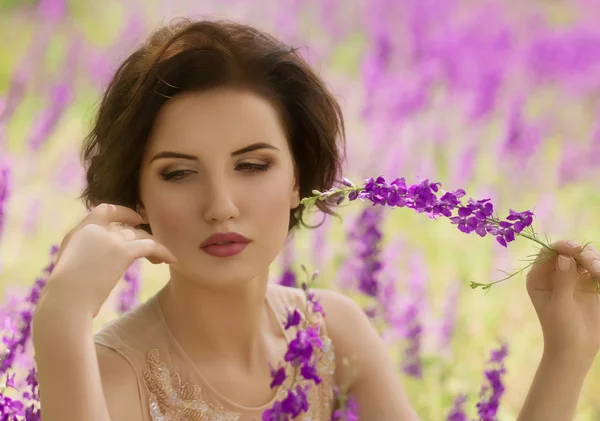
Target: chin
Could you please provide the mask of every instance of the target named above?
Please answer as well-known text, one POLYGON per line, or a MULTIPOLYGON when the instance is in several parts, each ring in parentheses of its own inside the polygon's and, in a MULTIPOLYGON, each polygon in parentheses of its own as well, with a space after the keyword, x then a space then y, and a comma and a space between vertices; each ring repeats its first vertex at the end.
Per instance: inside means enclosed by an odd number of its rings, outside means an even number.
POLYGON ((213 289, 237 287, 244 286, 261 274, 268 265, 257 265, 256 261, 251 264, 247 261, 224 259, 220 262, 204 263, 206 260, 202 259, 204 264, 195 263, 193 267, 185 271, 180 272, 184 279, 187 279, 199 285, 213 289))

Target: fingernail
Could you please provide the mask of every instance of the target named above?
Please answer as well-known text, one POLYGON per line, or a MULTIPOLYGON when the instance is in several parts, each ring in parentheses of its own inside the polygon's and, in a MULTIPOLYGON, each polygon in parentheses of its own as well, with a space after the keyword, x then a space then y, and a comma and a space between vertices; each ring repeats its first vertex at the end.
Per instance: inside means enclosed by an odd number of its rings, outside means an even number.
POLYGON ((568 245, 573 248, 577 248, 581 245, 573 241, 568 241, 567 244, 568 245))
POLYGON ((592 263, 592 268, 594 272, 599 273, 600 273, 600 260, 594 260, 592 263))
POLYGON ((570 259, 565 256, 561 255, 558 258, 558 266, 561 271, 565 272, 569 271, 571 264, 571 263, 570 259))

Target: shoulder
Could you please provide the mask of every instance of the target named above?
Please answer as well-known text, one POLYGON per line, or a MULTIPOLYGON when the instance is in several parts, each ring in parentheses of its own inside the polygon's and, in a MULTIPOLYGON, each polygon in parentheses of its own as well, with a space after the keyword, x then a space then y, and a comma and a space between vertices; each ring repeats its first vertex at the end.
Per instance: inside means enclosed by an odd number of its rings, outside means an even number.
POLYGON ((110 419, 115 421, 124 420, 141 421, 143 418, 141 394, 136 373, 130 361, 122 354, 113 349, 100 344, 96 344, 96 352, 103 390, 106 402, 110 415, 110 419))
MULTIPOLYGON (((342 334, 347 327, 350 321, 360 321, 370 327, 370 323, 363 311, 352 299, 336 291, 324 289, 310 289, 309 291, 313 293, 323 308, 325 315, 325 319, 328 330, 333 334, 342 334)), ((272 284, 274 285, 269 285, 269 293, 274 296, 287 307, 291 309, 305 306, 306 300, 305 292, 301 289, 272 284)))
POLYGON ((299 304, 305 300, 305 295, 302 289, 297 288, 284 286, 277 284, 269 284, 267 294, 272 297, 277 297, 278 300, 282 301, 286 304, 299 304))
POLYGON ((323 289, 312 289, 312 291, 318 299, 324 311, 326 324, 330 335, 335 342, 339 342, 343 345, 348 343, 358 334, 367 334, 375 331, 363 310, 356 302, 349 297, 336 291, 323 289))
POLYGON ((148 300, 129 312, 104 324, 94 335, 94 340, 96 344, 118 349, 129 348, 136 349, 139 345, 144 344, 146 338, 155 336, 157 330, 160 325, 160 320, 153 308, 155 298, 153 297, 148 300))
POLYGON ((373 360, 380 358, 383 350, 383 344, 375 328, 361 307, 351 298, 333 290, 313 289, 324 311, 327 330, 335 351, 336 361, 340 362, 337 366, 341 369, 335 371, 338 383, 355 382, 357 376, 361 376, 365 370, 370 370, 373 360))

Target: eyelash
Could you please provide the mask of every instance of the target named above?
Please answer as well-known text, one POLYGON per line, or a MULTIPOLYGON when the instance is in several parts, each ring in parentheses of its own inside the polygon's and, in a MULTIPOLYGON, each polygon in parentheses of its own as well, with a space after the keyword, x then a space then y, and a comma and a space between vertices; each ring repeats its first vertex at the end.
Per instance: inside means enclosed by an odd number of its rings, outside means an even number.
MULTIPOLYGON (((242 169, 242 173, 243 172, 250 174, 258 172, 266 172, 270 165, 270 163, 266 164, 242 163, 237 166, 238 169, 243 166, 247 169, 242 169)), ((187 174, 193 172, 189 170, 177 170, 170 172, 165 172, 161 174, 162 178, 166 181, 173 180, 180 180, 184 178, 187 174)))

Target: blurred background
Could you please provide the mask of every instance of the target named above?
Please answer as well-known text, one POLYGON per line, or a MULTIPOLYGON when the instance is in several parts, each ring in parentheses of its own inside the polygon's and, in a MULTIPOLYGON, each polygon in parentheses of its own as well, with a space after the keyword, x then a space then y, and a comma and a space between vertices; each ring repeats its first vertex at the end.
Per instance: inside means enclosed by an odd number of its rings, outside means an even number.
MULTIPOLYGON (((441 182, 446 190, 466 189, 468 197, 491 198, 502 219, 510 209, 535 211, 535 230, 550 237, 592 242, 600 237, 599 211, 600 105, 600 2, 589 0, 560 1, 404 0, 140 0, 91 2, 79 0, 0 0, 0 325, 4 346, 18 350, 18 365, 31 365, 31 345, 22 328, 35 301, 31 288, 43 281, 51 250, 86 213, 78 197, 85 181, 78 151, 104 88, 118 65, 153 30, 176 16, 224 18, 256 25, 295 45, 324 78, 342 105, 348 128, 348 161, 345 175, 355 182, 372 176, 405 177, 410 184, 425 179, 441 182)), ((342 221, 329 218, 319 229, 298 231, 272 269, 272 281, 292 285, 302 281, 301 264, 320 271, 318 285, 343 291, 364 305, 385 338, 405 388, 423 421, 451 420, 460 405, 471 419, 478 419, 476 404, 486 383, 486 370, 501 370, 488 364, 491 353, 505 343, 508 351, 500 374, 505 391, 495 388, 499 421, 515 420, 543 351, 541 331, 524 286, 524 274, 495 285, 487 292, 469 287, 470 282, 490 283, 525 266, 524 259, 536 252, 532 242, 521 239, 506 250, 491 238, 463 234, 446 220, 434 221, 405 209, 378 210, 356 201, 341 208, 342 221), (377 292, 366 297, 359 287, 365 277, 378 284, 377 292)), ((167 281, 167 269, 136 261, 97 320, 98 327, 156 292, 167 281)), ((600 366, 597 362, 586 381, 575 421, 600 420, 600 366)))

